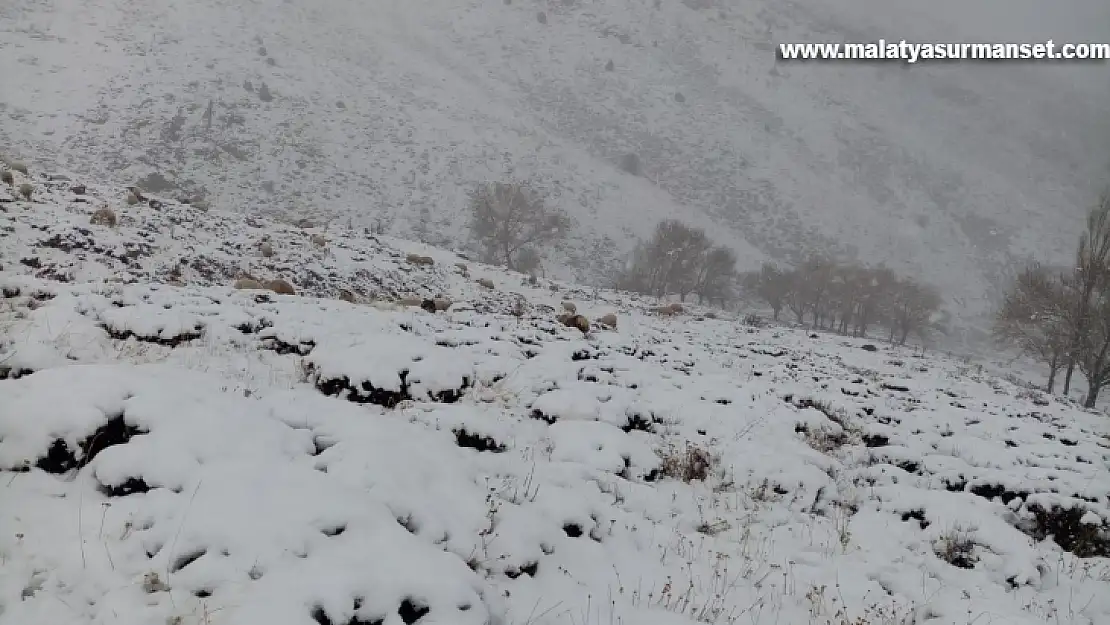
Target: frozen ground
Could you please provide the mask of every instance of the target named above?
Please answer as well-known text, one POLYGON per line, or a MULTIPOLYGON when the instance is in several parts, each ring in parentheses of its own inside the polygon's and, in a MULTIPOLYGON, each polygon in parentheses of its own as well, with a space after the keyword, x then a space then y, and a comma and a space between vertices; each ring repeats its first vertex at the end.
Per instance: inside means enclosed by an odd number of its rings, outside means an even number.
POLYGON ((569 625, 723 623, 844 625, 1110 623, 1110 420, 969 363, 858 340, 777 327, 755 327, 697 308, 670 318, 650 313, 651 302, 505 273, 444 252, 338 228, 304 228, 198 209, 158 197, 127 207, 121 189, 36 178, 35 202, 18 201, 0 189, 0 623, 293 625, 440 624, 569 625), (592 319, 614 311, 618 327, 584 334, 553 319, 564 297, 592 319), (231 288, 239 274, 289 280, 298 296, 231 288), (435 313, 386 301, 407 296, 452 298, 450 309, 435 313), (90 224, 90 214, 109 202, 117 211, 117 227, 90 224), (433 265, 408 262, 410 252, 433 256, 433 265))

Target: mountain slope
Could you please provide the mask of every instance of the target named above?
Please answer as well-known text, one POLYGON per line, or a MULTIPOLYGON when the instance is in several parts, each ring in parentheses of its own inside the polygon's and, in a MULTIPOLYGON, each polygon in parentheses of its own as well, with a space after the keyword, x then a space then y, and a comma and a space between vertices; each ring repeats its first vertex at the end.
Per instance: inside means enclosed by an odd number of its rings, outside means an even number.
MULTIPOLYGON (((596 279, 613 257, 662 218, 676 215, 712 230, 720 241, 736 247, 745 263, 825 249, 892 266, 940 285, 966 323, 982 314, 1012 259, 1036 252, 1054 261, 1068 250, 1103 163, 1104 100, 1096 99, 1100 67, 776 63, 774 43, 789 41, 973 37, 982 21, 943 22, 908 3, 833 2, 496 2, 485 0, 277 2, 14 1, 0 8, 0 70, 8 87, 0 95, 0 138, 15 152, 53 157, 128 183, 143 179, 151 190, 207 195, 218 205, 388 225, 394 233, 443 243, 462 232, 464 189, 476 181, 515 173, 544 179, 579 222, 574 238, 552 258, 572 263, 579 277, 596 279), (638 154, 643 176, 628 175, 616 166, 625 153, 638 154), (1070 79, 1081 70, 1090 79, 1082 90, 1070 79)), ((1099 17, 1093 9, 1075 19, 1099 17)))
POLYGON ((72 174, 35 177, 34 201, 14 200, 0 187, 0 621, 0 625, 49 622, 202 625, 470 625, 694 624, 963 625, 975 619, 1016 624, 1097 625, 1110 619, 1110 433, 1105 416, 1034 390, 1015 376, 995 377, 975 363, 847 338, 776 327, 754 327, 694 309, 676 317, 655 314, 647 301, 504 272, 421 246, 332 227, 305 229, 152 197, 117 210, 116 226, 90 223, 92 213, 124 192, 72 174), (613 311, 617 326, 581 332, 554 319, 565 297, 592 319, 613 311), (300 296, 228 286, 239 271, 293 281, 300 296), (452 297, 452 305, 438 313, 386 301, 407 294, 452 297))

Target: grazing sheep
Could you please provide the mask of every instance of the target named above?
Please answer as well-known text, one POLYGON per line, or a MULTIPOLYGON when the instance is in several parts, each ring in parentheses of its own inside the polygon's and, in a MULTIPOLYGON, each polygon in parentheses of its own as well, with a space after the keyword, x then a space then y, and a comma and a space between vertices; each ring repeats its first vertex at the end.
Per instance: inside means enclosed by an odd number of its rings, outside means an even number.
POLYGON ((292 285, 287 281, 283 279, 275 279, 266 283, 266 288, 278 294, 289 295, 297 295, 296 291, 292 285))
POLYGON ((13 161, 9 163, 9 168, 14 171, 17 171, 24 175, 29 175, 27 166, 25 163, 17 161, 13 161))
POLYGON ((494 289, 495 285, 493 281, 487 278, 481 278, 477 280, 478 284, 488 289, 494 289))
POLYGON ((22 183, 19 187, 19 194, 23 196, 26 201, 31 201, 31 197, 34 191, 34 187, 28 183, 22 183))
POLYGON ((3 172, 0 172, 0 181, 9 185, 10 186, 14 186, 14 176, 12 172, 8 170, 4 170, 3 172))
POLYGON ((414 296, 407 296, 399 299, 397 303, 403 306, 419 306, 423 303, 423 298, 418 297, 414 296))
POLYGON ((90 218, 90 225, 101 225, 111 227, 115 227, 117 224, 117 216, 114 211, 107 207, 103 207, 95 211, 90 218))
POLYGON ((573 302, 567 301, 563 301, 561 305, 563 310, 568 313, 572 314, 576 314, 576 306, 573 302))
POLYGON ((327 238, 320 234, 314 234, 311 238, 311 242, 318 247, 325 247, 328 243, 327 238))
POLYGON ((234 286, 235 289, 244 290, 261 290, 266 288, 263 284, 256 280, 248 278, 244 278, 235 281, 234 286))
POLYGON ((590 328, 590 324, 589 319, 582 315, 565 313, 557 316, 557 320, 565 326, 576 328, 585 334, 589 332, 590 328))
POLYGON ((268 258, 272 257, 274 254, 274 250, 272 244, 268 242, 263 242, 260 247, 260 252, 263 257, 268 258))
POLYGON ((616 313, 607 313, 601 317, 598 321, 600 324, 610 329, 614 329, 617 327, 618 319, 616 313))

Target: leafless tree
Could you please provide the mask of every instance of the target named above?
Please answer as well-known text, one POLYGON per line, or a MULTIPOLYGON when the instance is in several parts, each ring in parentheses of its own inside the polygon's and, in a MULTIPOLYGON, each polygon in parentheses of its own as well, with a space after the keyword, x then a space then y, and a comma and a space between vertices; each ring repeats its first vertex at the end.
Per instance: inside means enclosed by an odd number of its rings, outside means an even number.
POLYGON ((693 290, 698 297, 699 304, 706 300, 717 303, 722 306, 732 297, 737 276, 736 269, 736 255, 731 249, 721 246, 715 246, 706 253, 700 262, 693 290))
POLYGON ((933 286, 920 284, 910 279, 901 279, 897 284, 892 297, 892 316, 890 320, 890 337, 892 341, 896 338, 899 345, 904 345, 912 332, 923 339, 927 338, 927 333, 931 326, 930 320, 938 310, 942 300, 939 294, 933 286))
POLYGON ((1072 320, 1068 306, 1069 292, 1061 278, 1035 262, 1022 270, 1016 277, 996 314, 993 330, 994 337, 1002 343, 1013 345, 1050 368, 1045 390, 1051 394, 1054 390, 1057 372, 1063 367, 1072 334, 1072 320))
POLYGON ((1073 373, 1080 357, 1079 352, 1084 345, 1088 327, 1093 320, 1096 290, 1106 281, 1110 265, 1110 193, 1103 193, 1095 207, 1091 209, 1088 215, 1086 230, 1081 236, 1078 244, 1074 274, 1069 281, 1072 287, 1071 315, 1074 321, 1067 358, 1067 368, 1064 384, 1064 394, 1069 393, 1073 373))
POLYGON ((692 227, 676 220, 666 220, 658 224, 651 239, 638 245, 633 253, 631 261, 618 279, 618 288, 659 296, 677 294, 683 299, 702 288, 707 293, 724 278, 721 274, 730 260, 734 266, 735 260, 730 251, 725 258, 720 250, 716 251, 704 230, 692 227), (708 267, 706 263, 712 259, 713 267, 708 267))
POLYGON ((745 273, 742 282, 746 291, 767 303, 772 309, 773 319, 777 321, 782 310, 786 305, 792 286, 792 280, 788 272, 781 269, 771 263, 764 263, 759 271, 745 273))
POLYGON ((517 270, 521 252, 526 249, 544 246, 564 237, 571 225, 569 217, 561 210, 549 205, 544 195, 527 182, 489 182, 480 184, 469 193, 470 225, 472 234, 481 246, 487 258, 503 264, 511 270, 517 270))

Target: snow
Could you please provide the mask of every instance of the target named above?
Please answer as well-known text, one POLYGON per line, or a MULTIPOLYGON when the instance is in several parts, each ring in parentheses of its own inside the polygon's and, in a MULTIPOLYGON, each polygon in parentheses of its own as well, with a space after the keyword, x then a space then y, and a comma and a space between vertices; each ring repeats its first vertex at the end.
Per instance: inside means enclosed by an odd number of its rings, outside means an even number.
POLYGON ((679 216, 708 230, 754 268, 762 258, 831 248, 927 278, 978 315, 986 311, 988 287, 1014 258, 1036 251, 1055 263, 1070 254, 1106 150, 1089 132, 1102 121, 1106 87, 1096 63, 1013 64, 787 63, 775 58, 777 43, 845 41, 1100 41, 1108 9, 1098 0, 1068 0, 1067 9, 1047 15, 1035 1, 969 9, 962 3, 801 0, 797 2, 692 0, 530 3, 469 0, 377 1, 332 0, 325 8, 305 0, 108 2, 104 0, 6 1, 0 9, 0 70, 7 88, 0 92, 0 143, 12 159, 83 167, 125 185, 159 173, 180 197, 205 196, 214 207, 261 209, 324 221, 381 223, 393 235, 461 242, 466 189, 477 182, 511 175, 535 176, 560 191, 558 201, 579 223, 551 260, 596 279, 661 218, 679 216), (637 153, 645 174, 635 177, 620 170, 620 159, 637 153), (268 102, 258 96, 264 83, 273 96, 268 102))
MULTIPOLYGON (((445 251, 430 268, 407 265, 408 244, 332 227, 327 251, 305 244, 307 232, 258 218, 253 225, 168 200, 162 208, 125 209, 122 225, 85 234, 88 207, 73 202, 66 186, 45 184, 38 203, 6 203, 0 217, 0 294, 0 623, 358 624, 679 625, 690 623, 918 623, 966 625, 970 617, 1005 623, 1102 625, 1110 612, 1110 420, 1064 399, 1036 393, 1014 375, 999 377, 957 359, 848 338, 781 327, 753 328, 695 306, 679 317, 652 316, 648 299, 545 280, 532 286, 520 275, 474 264, 465 276, 445 251), (619 312, 619 328, 583 333, 553 320, 563 298, 591 316, 619 312), (240 266, 255 275, 291 279, 297 297, 230 288, 240 266), (433 314, 392 300, 412 293, 453 298, 452 308, 433 314), (147 255, 121 260, 114 250, 143 240, 147 255), (273 258, 251 255, 262 232, 274 242, 273 258), (156 225, 194 223, 180 239, 156 225), (497 277, 492 291, 474 283, 476 275, 497 277), (354 303, 337 299, 340 288, 359 293, 354 303), (529 303, 521 316, 509 314, 518 297, 529 303), (43 246, 56 236, 81 245, 43 246), (164 269, 187 260, 172 281, 164 269)), ((112 189, 90 185, 88 198, 107 197, 112 189)))

